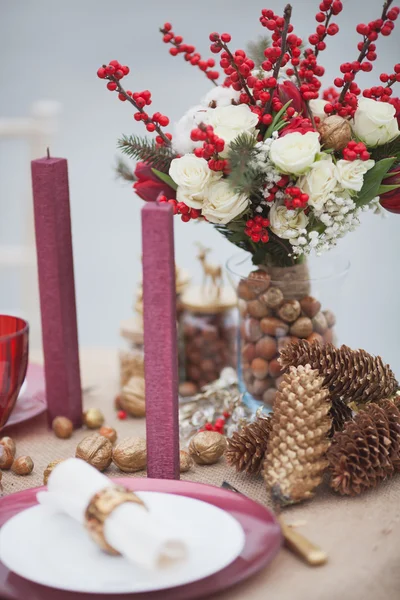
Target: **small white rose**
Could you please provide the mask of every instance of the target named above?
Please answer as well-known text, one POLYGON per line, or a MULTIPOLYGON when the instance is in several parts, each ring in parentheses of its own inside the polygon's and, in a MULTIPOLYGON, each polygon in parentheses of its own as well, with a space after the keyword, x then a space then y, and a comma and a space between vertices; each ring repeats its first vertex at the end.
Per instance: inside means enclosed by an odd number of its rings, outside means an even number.
POLYGON ((209 169, 206 159, 196 157, 194 154, 187 154, 179 158, 172 160, 169 171, 170 176, 178 186, 177 195, 178 201, 183 201, 190 206, 197 209, 201 208, 207 186, 212 180, 219 179, 223 174, 217 173, 209 169))
POLYGON ((277 139, 272 142, 270 152, 270 157, 272 161, 282 172, 300 175, 305 172, 314 163, 316 155, 320 151, 319 134, 316 132, 309 132, 302 134, 298 132, 294 132, 277 139))
POLYGON ((305 193, 309 195, 308 205, 311 206, 318 211, 322 210, 324 205, 335 188, 337 184, 335 166, 330 155, 324 155, 323 159, 313 163, 308 173, 299 178, 296 185, 305 193))
POLYGON ((376 161, 372 160, 364 161, 357 159, 353 161, 339 160, 336 165, 336 176, 339 183, 342 188, 356 191, 360 191, 363 185, 365 173, 373 167, 376 161))
POLYGON ((362 97, 359 99, 357 108, 352 125, 353 130, 357 137, 368 146, 372 147, 386 143, 396 138, 399 134, 399 129, 395 113, 395 107, 387 102, 379 102, 372 99, 362 97))
POLYGON ((229 143, 236 139, 240 134, 245 133, 251 134, 255 132, 255 128, 258 123, 258 115, 252 112, 248 105, 242 104, 236 105, 220 106, 213 109, 209 107, 204 116, 204 123, 211 125, 214 129, 214 133, 225 141, 225 146, 224 151, 220 153, 223 157, 227 155, 229 143))
POLYGON ((301 210, 288 210, 285 206, 281 205, 281 206, 274 204, 271 208, 269 215, 270 223, 270 229, 279 237, 283 239, 289 239, 289 240, 298 238, 306 227, 308 223, 308 216, 301 210))
POLYGON ((221 224, 227 224, 244 211, 247 207, 249 203, 249 198, 242 194, 236 194, 225 180, 221 180, 210 184, 207 190, 207 195, 203 203, 202 214, 206 219, 212 223, 221 224))
POLYGON ((320 99, 313 99, 309 101, 309 105, 313 116, 319 117, 321 121, 325 119, 328 116, 326 112, 325 114, 324 108, 325 106, 328 102, 324 100, 320 99))

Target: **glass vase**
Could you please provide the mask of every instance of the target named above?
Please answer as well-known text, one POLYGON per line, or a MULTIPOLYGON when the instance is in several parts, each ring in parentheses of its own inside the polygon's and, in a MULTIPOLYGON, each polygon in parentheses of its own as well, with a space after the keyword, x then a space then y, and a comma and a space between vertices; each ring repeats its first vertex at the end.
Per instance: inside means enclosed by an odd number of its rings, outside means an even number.
POLYGON ((301 339, 322 344, 330 342, 337 343, 335 332, 336 315, 342 294, 342 286, 349 269, 349 261, 336 257, 326 257, 315 259, 311 268, 307 262, 286 267, 256 266, 252 264, 251 255, 242 251, 232 256, 227 263, 227 270, 238 297, 239 317, 237 363, 239 385, 244 401, 253 411, 262 407, 267 413, 271 410, 282 375, 282 371, 278 360, 280 351, 289 343, 301 339))

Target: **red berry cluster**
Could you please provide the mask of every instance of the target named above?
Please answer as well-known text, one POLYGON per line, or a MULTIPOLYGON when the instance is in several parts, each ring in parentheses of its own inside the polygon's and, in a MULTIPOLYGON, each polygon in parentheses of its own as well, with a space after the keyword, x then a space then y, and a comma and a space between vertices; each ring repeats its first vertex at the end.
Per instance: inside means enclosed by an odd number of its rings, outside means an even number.
POLYGON ((288 175, 283 175, 279 181, 274 185, 268 189, 269 195, 264 199, 268 202, 272 203, 275 199, 275 197, 276 193, 286 186, 289 182, 290 179, 288 175))
POLYGON ((339 96, 339 94, 335 88, 331 86, 323 91, 322 95, 322 99, 331 103, 335 102, 339 96))
MULTIPOLYGON (((112 78, 118 81, 123 79, 130 71, 129 67, 121 65, 118 61, 112 60, 108 65, 104 65, 97 70, 97 76, 101 79, 105 79, 109 80, 112 76, 112 78)), ((117 88, 117 82, 111 79, 107 84, 107 89, 114 92, 117 88)))
POLYGON ((144 108, 152 103, 151 93, 148 89, 140 92, 134 92, 124 89, 120 82, 130 71, 128 66, 122 66, 118 61, 114 60, 107 65, 104 65, 98 69, 97 74, 99 78, 108 80, 107 87, 110 91, 117 91, 119 100, 124 102, 129 101, 135 108, 137 112, 134 113, 134 120, 141 121, 145 124, 147 131, 157 133, 156 142, 160 145, 168 145, 173 137, 170 133, 165 133, 160 129, 169 125, 169 118, 158 111, 150 117, 144 108))
POLYGON ((389 10, 386 2, 381 17, 366 24, 361 23, 357 25, 356 29, 359 34, 363 36, 363 40, 358 43, 359 56, 356 61, 343 63, 340 68, 343 77, 337 77, 334 81, 335 86, 342 89, 339 98, 335 103, 326 105, 324 110, 329 114, 335 112, 341 116, 353 116, 357 106, 357 98, 360 94, 361 90, 354 81, 356 75, 359 71, 368 72, 372 70, 373 66, 372 64, 377 58, 375 41, 378 39, 379 34, 386 36, 390 35, 394 27, 394 22, 397 18, 400 10, 397 6, 389 10))
POLYGON ((326 36, 333 36, 337 34, 339 30, 337 23, 330 23, 332 16, 337 16, 342 11, 343 7, 342 2, 338 0, 323 0, 319 6, 320 11, 315 16, 315 18, 318 23, 315 33, 309 36, 309 42, 314 48, 314 54, 317 58, 319 51, 326 50, 326 45, 325 41, 326 36))
POLYGON ((343 158, 348 161, 353 161, 357 159, 364 161, 369 160, 370 154, 367 149, 364 143, 351 140, 343 150, 343 158))
MULTIPOLYGON (((261 24, 271 32, 272 45, 264 50, 264 54, 267 60, 262 63, 262 68, 267 71, 271 71, 276 63, 279 59, 282 53, 282 36, 285 25, 285 20, 282 16, 276 15, 271 9, 263 9, 260 19, 261 24)), ((285 53, 280 64, 283 67, 289 62, 289 55, 285 53)), ((290 34, 293 30, 293 27, 290 23, 286 32, 290 34)), ((299 57, 301 52, 298 48, 298 55, 299 57)), ((289 35, 287 41, 289 42, 289 35)))
POLYGON ((247 80, 251 75, 251 71, 255 65, 254 61, 247 56, 245 51, 241 49, 236 50, 233 55, 227 45, 231 40, 231 36, 228 32, 220 34, 216 32, 212 32, 209 36, 211 42, 210 49, 214 54, 221 53, 220 61, 220 65, 226 75, 224 86, 233 88, 234 90, 242 92, 240 102, 254 105, 254 99, 250 92, 247 80))
POLYGON ((202 147, 196 148, 193 153, 199 158, 207 159, 209 168, 214 171, 225 171, 228 165, 228 161, 219 157, 219 153, 223 151, 225 146, 224 140, 216 135, 212 126, 200 124, 200 126, 191 131, 191 139, 196 142, 199 141, 203 142, 202 147))
POLYGON ((396 82, 400 82, 400 63, 397 63, 394 67, 394 72, 390 74, 386 73, 382 73, 379 80, 387 85, 385 87, 381 86, 374 86, 363 91, 363 96, 369 98, 375 99, 384 102, 388 102, 396 106, 399 98, 391 98, 392 94, 392 85, 396 82))
POLYGON ((160 203, 169 203, 173 208, 173 215, 180 214, 181 216, 181 221, 186 222, 199 218, 201 215, 201 211, 190 207, 183 202, 179 202, 175 199, 169 199, 164 195, 160 195, 157 200, 160 203))
POLYGON ((260 242, 267 243, 269 240, 269 235, 267 229, 270 224, 270 220, 259 215, 253 218, 246 221, 246 226, 244 230, 244 233, 251 238, 252 241, 256 243, 262 241, 260 242))
POLYGON ((304 209, 307 205, 309 198, 308 194, 303 193, 298 187, 292 186, 294 187, 288 186, 285 190, 288 197, 284 200, 285 205, 288 210, 304 209))
POLYGON ((205 425, 205 426, 199 429, 199 432, 204 431, 213 431, 217 432, 221 434, 224 434, 225 425, 226 423, 226 419, 230 417, 230 415, 227 411, 223 413, 224 416, 216 419, 214 423, 208 422, 205 425))
POLYGON ((169 51, 172 56, 176 56, 179 54, 183 54, 186 61, 192 65, 197 67, 206 74, 207 77, 214 82, 220 77, 218 71, 213 70, 215 63, 214 59, 210 58, 207 60, 203 60, 200 55, 196 50, 195 46, 183 43, 183 37, 173 33, 171 23, 166 22, 160 31, 163 35, 163 42, 173 44, 169 51))

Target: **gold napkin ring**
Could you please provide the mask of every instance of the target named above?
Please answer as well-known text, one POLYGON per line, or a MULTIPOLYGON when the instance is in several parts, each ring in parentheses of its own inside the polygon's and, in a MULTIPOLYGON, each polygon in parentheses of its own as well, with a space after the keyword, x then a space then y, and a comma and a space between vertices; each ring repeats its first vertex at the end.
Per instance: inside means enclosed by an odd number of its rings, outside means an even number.
POLYGON ((113 555, 117 555, 120 553, 107 543, 104 534, 104 522, 114 509, 124 503, 129 502, 138 504, 146 508, 145 505, 135 493, 122 486, 115 485, 107 487, 95 494, 90 501, 85 512, 85 525, 93 540, 104 550, 113 555))

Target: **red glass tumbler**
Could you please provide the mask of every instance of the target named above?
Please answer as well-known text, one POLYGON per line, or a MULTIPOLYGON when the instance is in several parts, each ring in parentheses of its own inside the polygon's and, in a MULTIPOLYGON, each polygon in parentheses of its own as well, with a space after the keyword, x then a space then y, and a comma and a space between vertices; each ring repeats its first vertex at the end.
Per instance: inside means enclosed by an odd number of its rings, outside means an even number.
POLYGON ((8 419, 14 407, 27 371, 29 348, 29 326, 27 322, 21 318, 4 315, 0 315, 0 428, 4 426, 8 419))

